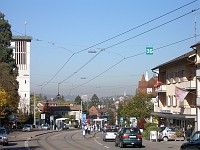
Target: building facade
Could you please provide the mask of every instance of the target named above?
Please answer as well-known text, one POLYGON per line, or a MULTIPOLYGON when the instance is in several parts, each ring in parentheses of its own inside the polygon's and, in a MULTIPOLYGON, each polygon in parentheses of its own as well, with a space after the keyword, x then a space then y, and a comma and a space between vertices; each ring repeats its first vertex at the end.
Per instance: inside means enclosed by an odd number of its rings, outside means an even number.
POLYGON ((187 131, 189 126, 194 131, 195 127, 197 127, 197 122, 196 113, 197 109, 196 104, 197 86, 196 81, 197 83, 196 70, 196 60, 197 50, 193 50, 185 54, 167 62, 156 67, 151 70, 158 73, 158 82, 163 84, 157 84, 156 88, 158 93, 158 105, 154 109, 153 115, 158 117, 159 125, 163 124, 169 127, 176 127, 181 129, 187 131), (187 92, 187 95, 181 100, 177 98, 178 96, 176 92, 177 88, 181 89, 182 93, 187 92))
POLYGON ((32 38, 28 36, 13 36, 11 42, 11 46, 13 49, 13 55, 18 68, 18 73, 17 80, 19 83, 19 88, 18 92, 20 97, 19 105, 18 108, 23 111, 21 112, 30 113, 30 46, 32 38))

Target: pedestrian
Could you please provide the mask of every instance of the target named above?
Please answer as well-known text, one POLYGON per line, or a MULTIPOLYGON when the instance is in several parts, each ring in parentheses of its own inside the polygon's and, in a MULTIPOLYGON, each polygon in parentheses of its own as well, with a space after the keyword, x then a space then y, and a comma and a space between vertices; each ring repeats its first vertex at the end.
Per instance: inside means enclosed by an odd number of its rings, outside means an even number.
POLYGON ((85 138, 86 133, 85 130, 85 125, 82 130, 83 137, 85 138))
POLYGON ((88 134, 90 134, 91 128, 90 124, 88 124, 87 130, 88 134))

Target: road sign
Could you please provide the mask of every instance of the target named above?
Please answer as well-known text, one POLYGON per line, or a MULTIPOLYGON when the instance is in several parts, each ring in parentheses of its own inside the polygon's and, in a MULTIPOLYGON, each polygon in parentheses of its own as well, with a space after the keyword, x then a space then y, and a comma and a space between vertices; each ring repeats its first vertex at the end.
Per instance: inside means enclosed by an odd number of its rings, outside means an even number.
POLYGON ((41 119, 45 119, 45 114, 41 114, 41 119))
POLYGON ((123 122, 123 117, 120 117, 120 122, 123 122))
POLYGON ((146 47, 146 55, 153 55, 153 47, 146 47))
POLYGON ((104 118, 104 121, 107 122, 107 118, 104 118))
POLYGON ((82 114, 82 120, 86 120, 86 114, 82 114))

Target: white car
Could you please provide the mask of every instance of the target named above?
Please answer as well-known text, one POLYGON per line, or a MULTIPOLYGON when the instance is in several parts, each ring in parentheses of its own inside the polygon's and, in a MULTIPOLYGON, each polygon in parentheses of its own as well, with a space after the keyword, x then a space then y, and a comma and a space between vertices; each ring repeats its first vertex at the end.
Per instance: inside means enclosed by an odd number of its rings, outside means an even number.
POLYGON ((117 129, 106 129, 103 133, 103 141, 111 140, 115 140, 116 135, 117 131, 117 129))
POLYGON ((167 127, 161 127, 158 135, 158 141, 163 141, 161 140, 165 141, 172 140, 176 140, 177 135, 176 137, 176 131, 174 129, 167 127))

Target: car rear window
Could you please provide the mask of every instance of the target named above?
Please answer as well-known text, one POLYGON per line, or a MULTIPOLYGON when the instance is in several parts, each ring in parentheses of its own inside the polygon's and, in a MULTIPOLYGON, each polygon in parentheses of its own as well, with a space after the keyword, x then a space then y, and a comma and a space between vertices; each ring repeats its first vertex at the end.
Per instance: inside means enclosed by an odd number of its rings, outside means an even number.
POLYGON ((117 132, 117 129, 106 129, 106 132, 117 132))
POLYGON ((129 134, 140 134, 140 130, 137 128, 125 128, 124 133, 129 134))

